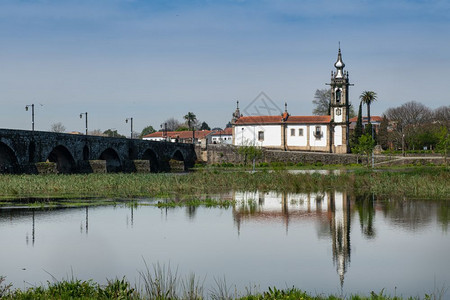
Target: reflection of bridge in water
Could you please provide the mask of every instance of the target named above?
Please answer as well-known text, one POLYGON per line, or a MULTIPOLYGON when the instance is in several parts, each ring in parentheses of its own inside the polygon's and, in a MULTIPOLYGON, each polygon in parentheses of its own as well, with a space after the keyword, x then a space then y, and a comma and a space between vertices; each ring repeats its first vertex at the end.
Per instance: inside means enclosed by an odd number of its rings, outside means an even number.
POLYGON ((331 237, 332 244, 333 260, 340 278, 341 286, 344 284, 344 277, 350 262, 351 247, 350 242, 350 228, 351 222, 350 199, 345 192, 331 191, 333 192, 295 194, 268 192, 269 193, 256 192, 234 193, 235 204, 233 210, 234 220, 239 231, 243 223, 254 221, 258 222, 261 221, 273 220, 283 222, 288 232, 290 222, 297 220, 312 218, 317 220, 323 225, 328 226, 328 233, 331 237))
POLYGON ((179 161, 182 169, 186 170, 194 165, 196 158, 194 146, 189 144, 149 141, 136 139, 117 138, 34 131, 0 129, 0 173, 33 173, 44 172, 67 173, 112 172, 124 172, 145 171, 150 172, 169 171, 171 167, 171 161, 179 161))

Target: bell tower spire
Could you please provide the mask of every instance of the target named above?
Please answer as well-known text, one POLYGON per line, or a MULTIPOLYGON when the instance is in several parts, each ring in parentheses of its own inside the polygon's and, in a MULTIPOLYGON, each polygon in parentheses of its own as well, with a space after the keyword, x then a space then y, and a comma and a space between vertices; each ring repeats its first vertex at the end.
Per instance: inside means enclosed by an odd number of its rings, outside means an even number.
POLYGON ((332 141, 330 141, 330 152, 339 153, 347 153, 350 151, 349 142, 349 112, 350 108, 349 97, 349 86, 352 86, 349 81, 349 77, 348 72, 344 70, 345 66, 342 58, 342 54, 339 41, 338 55, 334 66, 336 70, 331 72, 331 80, 330 84, 331 92, 330 112, 331 118, 331 125, 333 132, 332 136, 332 141))

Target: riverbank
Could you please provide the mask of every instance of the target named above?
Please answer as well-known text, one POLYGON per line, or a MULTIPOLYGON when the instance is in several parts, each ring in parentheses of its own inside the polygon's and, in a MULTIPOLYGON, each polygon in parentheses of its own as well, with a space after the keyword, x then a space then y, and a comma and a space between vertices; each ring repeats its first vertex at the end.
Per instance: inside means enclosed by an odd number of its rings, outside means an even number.
POLYGON ((234 190, 239 191, 271 191, 293 193, 301 193, 334 190, 347 191, 357 195, 366 194, 373 194, 377 196, 449 200, 450 190, 450 169, 445 167, 415 167, 407 169, 399 169, 394 171, 362 169, 344 169, 339 172, 330 172, 326 174, 319 172, 294 173, 283 169, 263 169, 254 173, 242 170, 229 171, 225 169, 207 169, 185 174, 169 174, 165 173, 153 174, 87 174, 65 175, 0 175, 0 199, 5 200, 35 198, 45 199, 64 198, 99 198, 130 199, 142 197, 174 197, 178 195, 206 195, 234 190))
POLYGON ((26 289, 14 289, 9 285, 4 284, 4 277, 0 277, 0 299, 137 299, 157 299, 161 300, 170 299, 189 299, 193 300, 210 299, 266 300, 289 299, 316 300, 343 300, 347 299, 362 300, 391 300, 414 299, 444 299, 446 293, 443 289, 434 291, 421 297, 406 297, 385 295, 383 291, 376 293, 372 291, 368 296, 354 295, 347 296, 327 295, 320 294, 314 295, 293 287, 284 289, 268 288, 267 291, 261 292, 254 288, 247 288, 245 295, 238 294, 232 286, 228 286, 225 279, 216 281, 216 286, 210 290, 205 290, 200 280, 192 274, 185 279, 180 280, 175 273, 160 273, 168 271, 164 269, 153 273, 142 273, 143 287, 134 287, 126 278, 109 280, 107 285, 101 285, 90 280, 86 281, 74 279, 57 281, 46 286, 37 286, 26 289))

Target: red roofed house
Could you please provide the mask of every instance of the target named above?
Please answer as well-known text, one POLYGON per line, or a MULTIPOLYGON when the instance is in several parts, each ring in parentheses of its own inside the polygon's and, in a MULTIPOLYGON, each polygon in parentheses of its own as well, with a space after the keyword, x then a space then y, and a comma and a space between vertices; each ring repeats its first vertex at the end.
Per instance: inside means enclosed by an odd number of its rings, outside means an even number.
POLYGON ((214 144, 232 144, 232 133, 233 129, 230 127, 228 128, 223 129, 225 130, 220 130, 216 131, 211 134, 211 142, 214 144))
POLYGON ((349 142, 349 110, 348 89, 351 84, 349 82, 348 72, 344 71, 345 64, 343 63, 340 48, 337 60, 335 64, 336 71, 331 73, 331 83, 329 84, 331 88, 331 115, 321 116, 291 116, 287 111, 287 106, 283 115, 259 116, 241 116, 238 106, 233 116, 233 144, 237 146, 249 145, 253 145, 276 150, 291 150, 314 151, 334 153, 347 153, 350 151, 349 142))
MULTIPOLYGON (((167 140, 165 141, 175 142, 188 143, 192 143, 193 133, 192 131, 160 131, 147 135, 142 138, 145 140, 162 141, 167 140)), ((207 138, 213 131, 207 130, 197 130, 194 135, 195 143, 199 143, 202 140, 207 138)))
MULTIPOLYGON (((378 133, 379 128, 382 120, 382 117, 378 116, 371 116, 371 123, 376 133, 378 133)), ((354 117, 350 119, 350 130, 354 130, 356 126, 357 121, 357 117, 354 117)), ((366 116, 364 117, 362 117, 362 121, 363 127, 364 128, 367 126, 368 122, 368 117, 366 116)))

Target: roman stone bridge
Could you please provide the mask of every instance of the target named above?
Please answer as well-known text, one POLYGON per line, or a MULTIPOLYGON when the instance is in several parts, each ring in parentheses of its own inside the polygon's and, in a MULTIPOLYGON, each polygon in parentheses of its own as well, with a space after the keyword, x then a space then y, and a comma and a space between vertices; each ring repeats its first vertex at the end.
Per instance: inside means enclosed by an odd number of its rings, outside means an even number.
POLYGON ((194 146, 190 144, 150 141, 135 139, 118 138, 35 131, 0 129, 0 173, 69 173, 112 172, 133 172, 137 171, 158 172, 170 171, 174 165, 186 170, 194 165, 196 158, 194 146))

